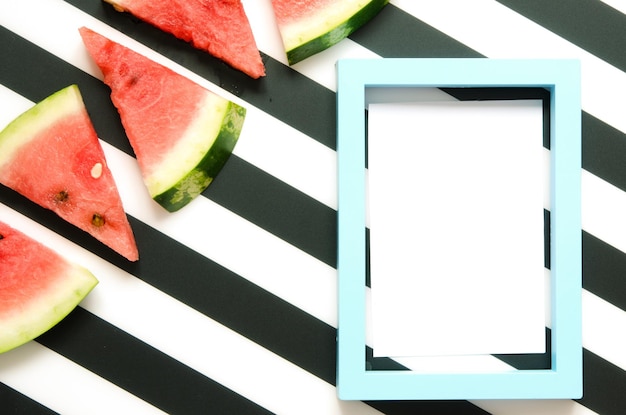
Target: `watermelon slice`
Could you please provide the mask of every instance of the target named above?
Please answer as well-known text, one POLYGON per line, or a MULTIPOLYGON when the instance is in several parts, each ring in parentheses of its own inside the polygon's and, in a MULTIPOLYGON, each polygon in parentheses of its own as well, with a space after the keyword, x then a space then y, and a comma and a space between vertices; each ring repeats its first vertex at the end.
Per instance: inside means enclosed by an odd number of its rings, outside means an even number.
POLYGON ((388 0, 272 0, 272 5, 289 63, 291 65, 326 49, 344 39, 371 19, 390 1, 388 0))
POLYGON ((185 77, 83 26, 80 32, 86 47, 104 74, 104 81, 111 89, 111 100, 118 110, 127 135, 134 150, 147 188, 152 198, 170 212, 180 209, 206 189, 226 162, 239 138, 246 112, 244 108, 204 88, 185 77))
POLYGON ((97 285, 98 281, 88 270, 67 260, 54 251, 4 223, 0 222, 0 328, 0 353, 10 350, 31 340, 48 330, 69 314, 90 291, 97 285))
POLYGON ((205 51, 255 79, 265 75, 265 69, 243 6, 240 0, 105 0, 121 12, 125 11, 165 32, 172 34, 178 38, 191 43, 194 47, 205 51))
POLYGON ((12 121, 0 134, 0 182, 42 206, 53 211, 69 222, 87 232, 131 261, 138 260, 138 250, 113 177, 107 165, 104 153, 76 85, 71 85, 48 97, 12 121))

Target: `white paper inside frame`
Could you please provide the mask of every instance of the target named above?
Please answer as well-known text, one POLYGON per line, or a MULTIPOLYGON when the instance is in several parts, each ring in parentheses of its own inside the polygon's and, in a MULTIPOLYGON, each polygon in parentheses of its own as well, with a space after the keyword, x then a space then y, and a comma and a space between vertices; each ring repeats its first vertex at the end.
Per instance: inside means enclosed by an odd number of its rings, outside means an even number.
POLYGON ((510 101, 466 101, 370 104, 368 119, 369 206, 373 349, 375 356, 440 356, 517 353, 543 353, 545 349, 545 318, 543 220, 544 174, 542 152, 543 113, 541 100, 514 100, 510 101))

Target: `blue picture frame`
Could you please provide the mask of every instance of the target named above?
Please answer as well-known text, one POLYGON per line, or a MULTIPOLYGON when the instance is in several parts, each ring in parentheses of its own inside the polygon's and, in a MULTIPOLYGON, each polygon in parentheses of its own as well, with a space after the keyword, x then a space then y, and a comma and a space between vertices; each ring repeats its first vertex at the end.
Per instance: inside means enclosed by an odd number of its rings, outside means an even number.
POLYGON ((337 79, 338 235, 338 325, 337 386, 339 399, 348 400, 423 400, 484 399, 567 399, 580 398, 582 394, 581 276, 582 260, 580 191, 581 153, 580 63, 574 60, 440 59, 346 59, 337 62, 337 79), (375 87, 412 88, 467 88, 506 87, 545 88, 550 92, 550 262, 551 368, 545 369, 517 370, 473 373, 461 372, 429 373, 389 370, 366 370, 366 234, 365 229, 366 202, 365 181, 366 89, 375 87))

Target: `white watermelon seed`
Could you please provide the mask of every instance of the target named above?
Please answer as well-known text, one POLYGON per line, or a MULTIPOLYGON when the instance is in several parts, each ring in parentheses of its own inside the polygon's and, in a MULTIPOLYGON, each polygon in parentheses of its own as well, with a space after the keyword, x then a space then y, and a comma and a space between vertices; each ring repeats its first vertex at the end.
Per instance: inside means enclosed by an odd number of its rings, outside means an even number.
POLYGON ((94 179, 98 179, 101 175, 103 170, 103 165, 99 162, 95 164, 94 165, 91 170, 91 175, 94 179))

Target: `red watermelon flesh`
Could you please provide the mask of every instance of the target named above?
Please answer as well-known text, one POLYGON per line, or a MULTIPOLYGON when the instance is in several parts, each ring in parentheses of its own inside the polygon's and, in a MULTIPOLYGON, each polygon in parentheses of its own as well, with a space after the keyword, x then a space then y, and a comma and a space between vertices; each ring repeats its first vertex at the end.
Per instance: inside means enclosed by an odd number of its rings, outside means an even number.
POLYGON ((73 85, 52 95, 18 117, 0 133, 0 182, 42 206, 53 211, 69 222, 87 232, 131 261, 138 260, 138 252, 133 234, 114 180, 106 161, 104 153, 82 100, 77 86, 73 85))
POLYGON ((81 300, 94 288, 98 281, 88 270, 62 257, 54 251, 4 223, 0 222, 0 328, 0 353, 10 350, 38 336, 56 324, 78 305, 81 300))
POLYGON ((178 38, 191 43, 195 47, 205 51, 255 79, 265 75, 265 69, 243 6, 240 0, 104 0, 113 5, 117 11, 127 11, 142 20, 149 23, 165 32, 171 33, 178 38))
POLYGON ((330 7, 336 4, 338 0, 272 0, 272 5, 278 25, 282 25, 292 23, 306 18, 330 7))

